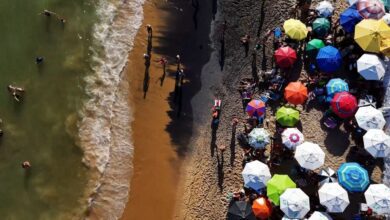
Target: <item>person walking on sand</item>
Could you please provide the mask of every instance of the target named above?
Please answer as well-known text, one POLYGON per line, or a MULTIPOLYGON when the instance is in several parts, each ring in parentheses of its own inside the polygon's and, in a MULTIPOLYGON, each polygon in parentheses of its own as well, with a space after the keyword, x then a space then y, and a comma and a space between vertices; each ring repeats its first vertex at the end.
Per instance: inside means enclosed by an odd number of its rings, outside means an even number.
POLYGON ((174 96, 174 100, 176 103, 178 96, 179 98, 179 92, 181 95, 181 88, 184 81, 184 71, 185 70, 181 69, 180 70, 176 72, 175 81, 175 87, 174 96))
POLYGON ((27 169, 31 168, 31 165, 29 161, 24 161, 24 163, 23 161, 21 165, 23 169, 27 169))
POLYGON ((163 69, 163 73, 161 77, 160 78, 160 86, 162 86, 166 75, 166 71, 167 59, 165 57, 161 57, 157 62, 162 65, 163 69))
POLYGON ((153 36, 152 31, 153 33, 152 26, 149 24, 147 24, 146 27, 148 35, 148 37, 149 41, 152 37, 153 36))
POLYGON ((179 54, 177 55, 176 56, 176 60, 177 68, 177 72, 179 72, 181 68, 180 69, 181 65, 181 59, 179 54))

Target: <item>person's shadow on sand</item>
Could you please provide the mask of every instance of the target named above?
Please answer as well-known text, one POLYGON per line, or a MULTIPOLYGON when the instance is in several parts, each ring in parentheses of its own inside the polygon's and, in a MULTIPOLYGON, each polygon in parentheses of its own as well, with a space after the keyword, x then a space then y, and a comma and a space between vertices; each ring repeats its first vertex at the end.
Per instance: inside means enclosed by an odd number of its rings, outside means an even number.
POLYGON ((145 99, 149 88, 149 84, 150 78, 149 71, 150 65, 151 55, 147 55, 146 57, 145 55, 145 70, 143 84, 143 94, 144 92, 143 98, 145 99))
POLYGON ((214 157, 215 150, 217 146, 216 147, 216 142, 217 136, 216 136, 218 128, 218 125, 214 125, 212 120, 211 128, 212 128, 211 136, 210 149, 211 153, 211 157, 214 157))
POLYGON ((29 182, 31 181, 29 181, 31 177, 31 168, 27 168, 29 169, 24 170, 24 188, 27 189, 29 188, 29 182))
POLYGON ((218 182, 218 186, 220 190, 221 193, 223 190, 224 173, 223 169, 224 163, 224 151, 219 151, 219 155, 217 155, 217 168, 218 182))

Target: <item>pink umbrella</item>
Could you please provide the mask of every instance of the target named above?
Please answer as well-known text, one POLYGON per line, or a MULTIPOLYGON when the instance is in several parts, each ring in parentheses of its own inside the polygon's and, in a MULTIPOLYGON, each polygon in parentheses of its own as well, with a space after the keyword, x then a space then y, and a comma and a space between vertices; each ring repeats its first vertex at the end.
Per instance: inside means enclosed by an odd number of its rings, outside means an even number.
POLYGON ((385 14, 385 9, 383 3, 379 0, 359 0, 357 3, 357 8, 362 17, 366 18, 364 19, 370 19, 368 18, 375 19, 381 19, 385 14))

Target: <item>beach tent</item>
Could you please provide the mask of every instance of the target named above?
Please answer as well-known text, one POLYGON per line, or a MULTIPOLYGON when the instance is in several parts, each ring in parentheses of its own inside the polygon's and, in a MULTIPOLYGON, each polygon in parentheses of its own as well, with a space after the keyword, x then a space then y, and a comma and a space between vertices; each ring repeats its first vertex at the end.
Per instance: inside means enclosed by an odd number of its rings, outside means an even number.
POLYGON ((372 54, 363 54, 357 61, 357 69, 359 73, 364 79, 377 81, 382 80, 386 71, 385 65, 383 61, 376 55, 372 54))
POLYGON ((383 113, 370 105, 367 106, 361 107, 360 107, 356 113, 355 118, 359 127, 367 131, 370 129, 383 129, 386 123, 383 113))
POLYGON ((276 174, 268 181, 267 188, 267 195, 270 201, 276 205, 279 205, 280 203, 279 197, 286 189, 291 188, 296 188, 296 184, 292 181, 288 175, 280 175, 276 174))
POLYGON ((302 133, 296 128, 286 128, 282 133, 282 142, 287 148, 291 150, 295 150, 296 147, 304 142, 304 137, 302 133))
POLYGON ((354 96, 347 92, 340 92, 335 94, 335 95, 331 101, 331 108, 334 113, 341 118, 346 118, 350 117, 354 115, 358 107, 356 98, 354 96))
POLYGON ((314 20, 313 25, 312 23, 313 30, 318 36, 322 37, 326 36, 328 32, 330 29, 330 23, 328 19, 326 18, 318 18, 314 20))
POLYGON ((278 66, 282 68, 289 68, 293 66, 297 59, 297 55, 295 51, 295 50, 288 46, 284 47, 281 47, 275 51, 274 58, 275 56, 275 61, 278 66))
POLYGON ((249 145, 256 149, 261 149, 266 147, 270 142, 269 133, 263 128, 255 128, 249 133, 248 137, 249 141, 249 145))
POLYGON ((335 79, 331 79, 326 85, 326 89, 328 96, 333 97, 334 95, 335 94, 341 92, 347 92, 349 91, 349 87, 347 83, 343 80, 339 78, 333 78, 335 79))
POLYGON ((244 185, 246 188, 250 188, 256 191, 260 191, 263 188, 265 188, 267 183, 270 178, 271 180, 271 174, 269 169, 267 165, 257 160, 245 164, 243 172, 242 170, 242 174, 244 181, 244 185))
POLYGON ((319 183, 320 185, 324 185, 326 183, 337 182, 336 172, 332 169, 328 167, 321 169, 318 175, 319 175, 319 183))
POLYGON ((328 1, 322 1, 317 5, 316 10, 319 16, 322 17, 326 17, 324 18, 330 17, 332 16, 334 9, 334 8, 330 2, 328 1))
POLYGON ((323 41, 319 39, 313 39, 309 41, 306 46, 306 52, 310 54, 310 55, 314 55, 316 56, 318 52, 321 48, 325 47, 325 45, 323 41))
POLYGON ((308 91, 306 86, 305 86, 300 82, 290 82, 285 89, 284 94, 284 98, 290 103, 295 105, 302 104, 307 100, 308 96, 308 91))
POLYGON ((310 220, 332 220, 332 219, 327 213, 323 212, 316 211, 307 219, 310 220))
POLYGON ((338 178, 340 185, 350 192, 363 192, 368 186, 370 181, 369 178, 367 170, 366 170, 357 163, 353 162, 349 162, 347 163, 343 163, 339 168, 337 172, 338 178))
POLYGON ((332 73, 337 71, 342 65, 342 58, 340 53, 339 50, 332 46, 328 46, 321 48, 318 53, 316 59, 317 64, 320 71, 327 73, 332 73))
POLYGON ((248 203, 244 201, 232 201, 230 204, 228 209, 227 220, 256 220, 256 218, 252 210, 251 204, 248 203))
POLYGON ((363 18, 356 9, 350 8, 347 9, 341 13, 340 18, 340 24, 347 33, 353 33, 355 29, 356 24, 360 22, 363 18))
POLYGON ((286 107, 282 106, 284 107, 279 108, 276 113, 276 119, 279 124, 283 126, 290 127, 295 126, 295 125, 299 120, 299 112, 296 110, 292 108, 286 107))
POLYGON ((382 18, 382 19, 386 24, 390 25, 390 14, 388 13, 386 13, 382 18))
POLYGON ((326 183, 319 189, 318 193, 321 206, 322 205, 326 207, 327 208, 327 212, 332 213, 342 213, 346 209, 350 202, 349 201, 348 194, 346 190, 341 187, 338 183, 326 183))
POLYGON ((264 198, 266 197, 261 197, 253 201, 252 209, 254 213, 257 218, 263 220, 263 219, 267 219, 271 216, 272 212, 272 206, 268 199, 264 198))
POLYGON ((384 131, 380 129, 369 129, 363 137, 364 147, 368 153, 369 152, 373 157, 379 158, 378 157, 382 158, 390 156, 390 136, 386 135, 384 131))
POLYGON ((382 20, 364 19, 356 25, 355 30, 354 38, 357 44, 365 51, 369 52, 376 53, 380 52, 381 42, 384 39, 390 38, 390 27, 382 20))
POLYGON ((287 217, 292 218, 302 219, 310 210, 310 202, 309 198, 301 189, 297 188, 294 188, 290 189, 286 189, 282 195, 280 197, 280 209, 284 212, 287 217))
POLYGON ((357 5, 356 5, 359 12, 365 19, 381 19, 385 14, 385 9, 383 3, 379 0, 358 0, 357 5))
POLYGON ((316 144, 309 142, 304 142, 304 143, 296 147, 295 155, 294 156, 297 161, 301 167, 306 168, 304 169, 314 170, 318 168, 324 164, 325 158, 325 154, 321 148, 316 144))
POLYGON ((302 40, 306 38, 307 36, 308 31, 306 26, 301 21, 294 19, 289 19, 285 21, 283 27, 287 36, 292 39, 297 40, 302 40))
POLYGON ((253 100, 249 102, 246 108, 246 111, 249 116, 254 117, 252 116, 258 117, 262 117, 264 114, 266 109, 265 104, 263 101, 259 100, 253 100))
POLYGON ((365 193, 364 193, 367 205, 371 208, 372 208, 375 213, 382 215, 390 215, 390 190, 386 185, 382 184, 371 184, 368 188, 365 193))

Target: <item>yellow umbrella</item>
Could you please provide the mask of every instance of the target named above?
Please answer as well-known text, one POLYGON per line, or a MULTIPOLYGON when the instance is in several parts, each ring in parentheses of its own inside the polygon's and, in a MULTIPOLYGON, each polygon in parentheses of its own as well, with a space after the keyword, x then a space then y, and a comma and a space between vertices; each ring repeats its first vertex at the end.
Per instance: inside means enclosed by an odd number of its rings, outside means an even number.
POLYGON ((380 49, 381 53, 385 55, 386 56, 390 57, 390 40, 388 37, 387 39, 383 39, 381 42, 380 49))
POLYGON ((379 53, 381 48, 381 41, 385 40, 386 39, 390 39, 390 28, 383 20, 365 19, 356 25, 355 30, 355 34, 354 38, 357 43, 364 51, 368 52, 379 53))
POLYGON ((294 19, 289 19, 285 21, 283 27, 287 36, 288 36, 292 39, 297 40, 302 40, 306 38, 308 31, 306 27, 301 21, 294 19))

